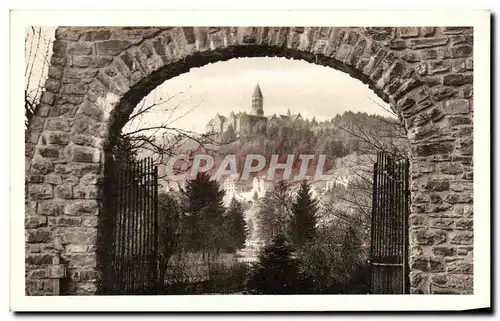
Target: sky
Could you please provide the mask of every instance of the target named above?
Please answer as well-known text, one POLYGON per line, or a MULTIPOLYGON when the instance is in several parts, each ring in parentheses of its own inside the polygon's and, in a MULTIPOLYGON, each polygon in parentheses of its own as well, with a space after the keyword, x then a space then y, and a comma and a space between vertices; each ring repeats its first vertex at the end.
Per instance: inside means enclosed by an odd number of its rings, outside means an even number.
MULTIPOLYGON (((242 58, 210 64, 190 71, 168 80, 159 86, 145 98, 146 107, 155 102, 164 102, 142 119, 141 124, 159 124, 166 121, 173 127, 199 132, 203 131, 207 122, 217 113, 227 116, 233 111, 250 113, 252 93, 258 82, 264 98, 264 115, 286 114, 288 109, 293 114, 299 113, 305 118, 326 120, 346 111, 363 112, 387 116, 391 115, 377 104, 388 107, 368 86, 346 74, 331 68, 312 64, 302 60, 291 60, 284 58, 266 58, 242 58)), ((129 125, 130 130, 139 126, 139 121, 129 125)))

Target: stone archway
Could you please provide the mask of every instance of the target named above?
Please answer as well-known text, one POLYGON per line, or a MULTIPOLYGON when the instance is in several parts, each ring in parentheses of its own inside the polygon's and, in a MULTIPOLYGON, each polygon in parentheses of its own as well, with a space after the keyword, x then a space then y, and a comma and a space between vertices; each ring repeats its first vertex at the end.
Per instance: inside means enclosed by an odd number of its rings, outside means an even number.
POLYGON ((26 136, 26 166, 27 188, 26 217, 26 292, 31 295, 59 293, 59 280, 67 269, 62 292, 69 294, 95 294, 99 287, 100 273, 97 264, 96 243, 101 207, 99 182, 104 170, 105 149, 116 135, 137 103, 159 84, 194 67, 237 57, 278 56, 301 59, 343 71, 367 84, 397 112, 406 127, 411 144, 411 180, 410 250, 409 254, 411 293, 473 293, 472 171, 473 87, 472 28, 455 27, 357 28, 260 27, 252 28, 231 27, 161 28, 126 27, 122 28, 71 27, 57 29, 49 72, 40 106, 26 136))

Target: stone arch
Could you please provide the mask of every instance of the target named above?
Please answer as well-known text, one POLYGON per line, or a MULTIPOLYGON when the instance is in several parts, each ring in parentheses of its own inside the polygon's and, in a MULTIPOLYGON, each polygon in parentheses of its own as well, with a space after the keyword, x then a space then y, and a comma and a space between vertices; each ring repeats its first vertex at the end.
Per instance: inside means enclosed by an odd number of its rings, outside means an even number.
POLYGON ((472 28, 452 27, 315 28, 303 27, 105 27, 70 27, 57 29, 49 73, 41 103, 26 135, 26 166, 27 188, 26 213, 26 285, 28 295, 58 293, 56 280, 66 274, 63 292, 70 294, 93 294, 98 291, 101 278, 96 255, 97 228, 102 205, 99 184, 104 168, 105 152, 137 103, 159 84, 194 67, 238 57, 277 56, 304 60, 343 71, 365 83, 396 111, 407 130, 411 145, 411 193, 412 201, 409 236, 411 249, 409 254, 411 293, 472 293, 472 229, 472 118, 473 112, 472 89, 472 28))

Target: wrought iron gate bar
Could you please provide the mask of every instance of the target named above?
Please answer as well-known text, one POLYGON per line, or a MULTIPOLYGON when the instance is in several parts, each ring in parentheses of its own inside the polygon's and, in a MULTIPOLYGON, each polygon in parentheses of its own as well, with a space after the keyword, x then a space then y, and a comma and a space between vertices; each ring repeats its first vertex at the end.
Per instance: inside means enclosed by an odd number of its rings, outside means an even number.
POLYGON ((158 181, 157 168, 149 158, 133 163, 115 162, 109 165, 111 169, 106 172, 106 185, 107 209, 110 220, 109 232, 111 236, 110 249, 111 262, 110 267, 106 269, 105 286, 107 294, 151 294, 157 290, 158 273, 157 266, 157 243, 150 242, 157 233, 157 189, 158 181))
POLYGON ((407 252, 408 243, 407 236, 408 223, 409 195, 408 173, 409 169, 408 160, 404 158, 395 158, 383 152, 379 152, 374 166, 373 177, 371 244, 371 251, 372 293, 379 294, 399 294, 408 293, 408 283, 407 252))

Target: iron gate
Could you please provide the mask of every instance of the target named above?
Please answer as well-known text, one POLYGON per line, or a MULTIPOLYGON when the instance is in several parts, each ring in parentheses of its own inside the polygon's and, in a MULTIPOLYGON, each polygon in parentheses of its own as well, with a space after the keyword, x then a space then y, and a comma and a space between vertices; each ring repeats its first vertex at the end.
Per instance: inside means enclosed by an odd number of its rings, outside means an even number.
POLYGON ((151 294, 156 292, 158 280, 157 249, 158 211, 157 203, 158 187, 158 172, 151 159, 147 158, 136 162, 114 162, 108 165, 106 191, 109 231, 107 248, 108 248, 109 257, 106 270, 107 278, 106 293, 111 294, 151 294))
POLYGON ((406 158, 398 159, 380 151, 377 155, 377 160, 374 165, 373 180, 372 219, 371 234, 371 290, 373 294, 404 294, 409 293, 408 264, 407 260, 408 238, 409 188, 408 179, 409 163, 406 158))

